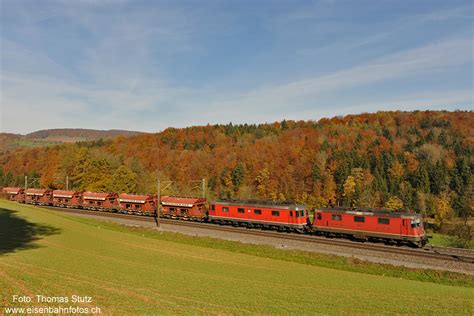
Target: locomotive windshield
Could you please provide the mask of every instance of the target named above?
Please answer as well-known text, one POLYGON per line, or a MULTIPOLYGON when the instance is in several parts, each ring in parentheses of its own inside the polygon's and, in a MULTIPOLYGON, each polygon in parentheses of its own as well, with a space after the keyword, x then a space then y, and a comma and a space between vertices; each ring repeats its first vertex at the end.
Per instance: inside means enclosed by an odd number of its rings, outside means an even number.
POLYGON ((419 219, 413 219, 411 222, 411 226, 412 228, 421 227, 421 220, 419 219))

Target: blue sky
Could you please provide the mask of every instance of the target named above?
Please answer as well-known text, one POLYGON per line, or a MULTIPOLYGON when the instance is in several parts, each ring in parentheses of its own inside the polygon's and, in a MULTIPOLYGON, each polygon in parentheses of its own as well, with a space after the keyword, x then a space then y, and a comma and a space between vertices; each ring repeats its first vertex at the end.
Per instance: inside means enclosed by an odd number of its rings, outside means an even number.
POLYGON ((40 129, 73 127, 103 129, 125 129, 156 132, 170 126, 179 127, 220 123, 260 123, 288 119, 309 119, 383 110, 447 109, 473 109, 473 2, 451 0, 359 1, 203 1, 57 0, 1 0, 0 46, 1 132, 25 133, 40 129))

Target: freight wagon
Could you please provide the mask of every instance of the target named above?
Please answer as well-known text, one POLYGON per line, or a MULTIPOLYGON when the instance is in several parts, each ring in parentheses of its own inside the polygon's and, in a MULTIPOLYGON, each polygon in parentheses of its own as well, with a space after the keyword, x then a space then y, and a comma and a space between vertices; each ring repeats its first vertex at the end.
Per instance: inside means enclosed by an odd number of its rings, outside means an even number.
POLYGON ((82 206, 82 192, 78 191, 55 190, 54 189, 52 196, 52 202, 53 206, 71 208, 81 208, 82 206))
POLYGON ((152 195, 139 195, 123 193, 118 196, 119 211, 123 213, 152 216, 156 211, 156 196, 152 195))
POLYGON ((43 205, 47 206, 48 205, 52 205, 52 196, 53 190, 49 189, 34 188, 30 188, 26 190, 25 191, 25 198, 24 200, 26 204, 43 205))
POLYGON ((188 220, 192 220, 201 221, 205 220, 207 216, 206 211, 206 205, 207 200, 203 198, 184 197, 170 196, 161 196, 161 203, 162 206, 160 214, 164 217, 167 218, 188 220))
POLYGON ((106 192, 108 193, 90 192, 83 192, 83 203, 82 205, 84 209, 92 210, 105 211, 114 212, 118 209, 117 200, 117 193, 112 193, 106 192))
POLYGON ((24 189, 19 187, 6 187, 1 190, 7 195, 7 196, 10 201, 23 202, 24 202, 24 189))

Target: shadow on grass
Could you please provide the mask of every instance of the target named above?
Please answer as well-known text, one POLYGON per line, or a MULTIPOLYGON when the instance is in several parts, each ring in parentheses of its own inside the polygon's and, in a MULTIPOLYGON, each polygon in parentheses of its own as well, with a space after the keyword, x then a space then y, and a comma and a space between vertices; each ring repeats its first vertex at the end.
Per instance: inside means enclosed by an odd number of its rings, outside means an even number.
POLYGON ((0 255, 19 250, 31 249, 39 247, 34 242, 42 238, 42 237, 60 233, 60 229, 47 225, 33 223, 15 215, 16 211, 3 208, 0 208, 0 255))

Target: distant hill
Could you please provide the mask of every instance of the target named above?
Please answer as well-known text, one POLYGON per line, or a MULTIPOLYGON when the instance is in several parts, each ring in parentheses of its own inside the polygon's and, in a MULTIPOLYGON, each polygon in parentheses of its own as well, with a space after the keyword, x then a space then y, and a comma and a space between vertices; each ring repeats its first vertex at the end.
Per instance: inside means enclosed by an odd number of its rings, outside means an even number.
POLYGON ((101 138, 106 139, 114 138, 118 136, 131 136, 141 134, 141 132, 122 130, 105 130, 83 129, 73 129, 66 128, 62 129, 49 129, 37 131, 25 135, 26 138, 31 139, 43 139, 60 140, 70 141, 74 138, 74 141, 92 140, 96 140, 101 138))
POLYGON ((35 147, 40 147, 64 143, 68 143, 84 141, 92 141, 102 139, 113 139, 119 136, 125 136, 125 137, 144 134, 141 132, 122 130, 102 130, 84 129, 65 128, 61 129, 49 129, 37 131, 25 135, 6 133, 0 133, 0 153, 8 150, 26 147, 28 148, 35 147))

